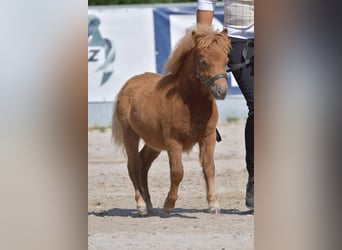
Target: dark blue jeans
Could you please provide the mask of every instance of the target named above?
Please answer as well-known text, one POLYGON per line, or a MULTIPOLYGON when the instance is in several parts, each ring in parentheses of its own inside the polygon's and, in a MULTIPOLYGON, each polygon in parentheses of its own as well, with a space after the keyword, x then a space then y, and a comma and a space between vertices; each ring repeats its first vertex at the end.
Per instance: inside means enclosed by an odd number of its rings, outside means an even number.
POLYGON ((251 59, 250 63, 239 69, 234 70, 232 72, 247 103, 248 109, 248 117, 246 122, 245 131, 245 136, 246 164, 248 172, 250 177, 254 176, 254 41, 247 46, 246 46, 246 40, 230 37, 232 48, 229 55, 229 61, 228 66, 235 64, 239 64, 244 62, 243 52, 244 48, 247 49, 246 59, 251 59))

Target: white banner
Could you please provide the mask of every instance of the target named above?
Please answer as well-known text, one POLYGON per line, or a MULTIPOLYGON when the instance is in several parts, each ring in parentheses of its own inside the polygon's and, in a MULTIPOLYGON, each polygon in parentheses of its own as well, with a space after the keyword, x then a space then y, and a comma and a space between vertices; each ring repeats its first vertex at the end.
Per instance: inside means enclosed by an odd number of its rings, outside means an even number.
POLYGON ((109 8, 90 8, 88 11, 88 102, 114 101, 116 95, 125 82, 131 77, 137 74, 143 73, 146 71, 155 72, 156 67, 155 60, 154 34, 152 8, 135 8, 129 7, 109 8))

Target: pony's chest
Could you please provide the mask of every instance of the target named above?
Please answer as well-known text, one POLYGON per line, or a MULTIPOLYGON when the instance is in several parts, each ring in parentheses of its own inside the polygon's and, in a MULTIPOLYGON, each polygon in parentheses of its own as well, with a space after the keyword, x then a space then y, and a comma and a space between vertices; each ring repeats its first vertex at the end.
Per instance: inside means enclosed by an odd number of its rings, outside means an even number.
POLYGON ((171 122, 172 126, 171 128, 171 132, 175 138, 176 137, 183 145, 186 145, 190 148, 208 134, 210 130, 211 130, 216 127, 215 126, 214 122, 210 119, 202 119, 204 118, 199 116, 197 117, 189 116, 189 118, 187 119, 177 119, 175 118, 173 122, 171 122))

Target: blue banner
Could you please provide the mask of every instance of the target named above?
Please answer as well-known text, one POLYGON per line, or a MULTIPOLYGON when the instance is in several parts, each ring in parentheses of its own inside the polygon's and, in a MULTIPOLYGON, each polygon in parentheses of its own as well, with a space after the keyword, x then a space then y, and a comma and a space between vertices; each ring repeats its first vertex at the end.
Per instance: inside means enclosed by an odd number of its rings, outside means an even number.
MULTIPOLYGON (((156 67, 157 73, 163 73, 163 69, 166 62, 169 56, 171 51, 176 44, 175 44, 185 33, 186 29, 190 28, 191 26, 194 27, 196 23, 196 7, 162 7, 153 9, 154 29, 155 41, 156 63, 156 67)), ((214 15, 213 26, 221 31, 223 28, 224 11, 223 7, 216 7, 214 15)), ((229 89, 229 94, 242 94, 232 74, 230 72, 227 76, 227 82, 229 89)))

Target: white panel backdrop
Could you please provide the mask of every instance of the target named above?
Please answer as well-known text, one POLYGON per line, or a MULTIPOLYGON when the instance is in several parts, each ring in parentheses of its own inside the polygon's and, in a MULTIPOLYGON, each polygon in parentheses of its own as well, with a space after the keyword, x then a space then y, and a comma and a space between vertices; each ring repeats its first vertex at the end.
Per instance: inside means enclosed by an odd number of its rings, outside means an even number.
POLYGON ((128 79, 134 75, 148 71, 155 72, 155 57, 153 16, 151 7, 141 8, 127 7, 113 8, 108 7, 106 8, 89 8, 88 13, 88 19, 94 20, 100 20, 100 24, 96 27, 95 22, 91 23, 92 27, 89 26, 89 20, 88 21, 88 28, 91 34, 88 33, 88 101, 93 102, 114 101, 116 95, 119 90, 128 79), (105 73, 110 76, 107 81, 101 84, 102 78, 105 73), (106 58, 106 43, 111 45, 111 49, 106 58), (113 59, 108 61, 108 65, 104 65, 107 59, 113 59), (101 40, 106 42, 95 42, 101 40), (98 27, 98 32, 95 31, 98 27))

